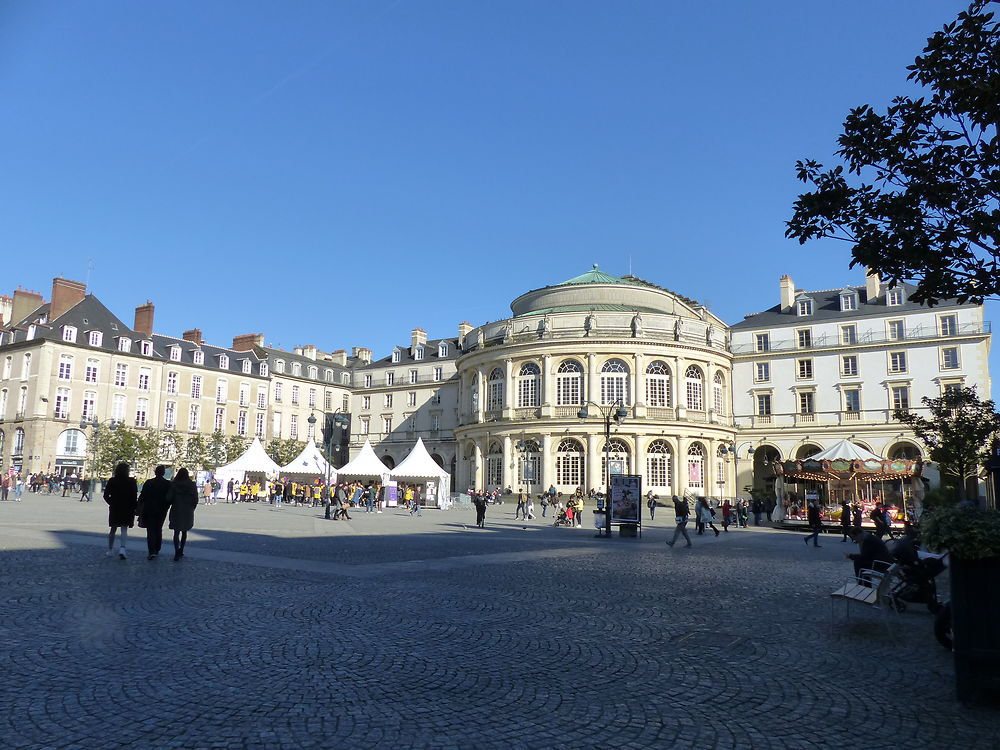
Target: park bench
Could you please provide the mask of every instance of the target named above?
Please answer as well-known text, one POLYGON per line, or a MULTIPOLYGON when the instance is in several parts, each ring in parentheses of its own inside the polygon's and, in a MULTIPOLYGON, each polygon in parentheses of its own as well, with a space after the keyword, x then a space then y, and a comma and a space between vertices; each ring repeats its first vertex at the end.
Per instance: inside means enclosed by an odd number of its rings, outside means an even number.
POLYGON ((883 612, 884 621, 891 636, 892 632, 887 612, 896 610, 892 595, 893 582, 897 574, 898 566, 893 564, 880 570, 862 569, 859 576, 851 576, 843 586, 831 593, 831 624, 833 620, 834 601, 838 599, 844 600, 847 617, 850 618, 850 606, 852 602, 866 605, 883 612))

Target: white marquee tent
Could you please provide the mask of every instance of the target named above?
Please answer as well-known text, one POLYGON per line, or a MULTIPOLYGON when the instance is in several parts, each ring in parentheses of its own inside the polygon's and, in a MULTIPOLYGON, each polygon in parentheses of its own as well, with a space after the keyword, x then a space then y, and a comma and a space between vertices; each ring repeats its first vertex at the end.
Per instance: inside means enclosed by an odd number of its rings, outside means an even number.
POLYGON ((242 455, 229 464, 217 468, 214 473, 215 478, 224 486, 230 478, 239 483, 246 475, 255 473, 264 475, 271 478, 280 471, 280 467, 267 455, 259 439, 255 437, 252 443, 242 455))
POLYGON ((869 460, 882 461, 883 458, 846 439, 841 439, 825 450, 808 457, 811 460, 821 461, 826 460, 860 460, 864 461, 869 460))
POLYGON ((338 472, 329 464, 313 440, 311 438, 308 443, 296 458, 284 466, 280 467, 280 471, 283 475, 288 474, 306 474, 326 478, 328 470, 332 482, 336 481, 338 472))
POLYGON ((384 486, 389 479, 389 469, 376 455, 370 442, 367 438, 358 455, 338 470, 336 475, 341 479, 372 479, 377 478, 384 486))
POLYGON ((435 462, 426 449, 420 437, 405 459, 390 472, 391 480, 407 482, 422 482, 426 485, 425 505, 447 508, 450 503, 450 474, 435 462))

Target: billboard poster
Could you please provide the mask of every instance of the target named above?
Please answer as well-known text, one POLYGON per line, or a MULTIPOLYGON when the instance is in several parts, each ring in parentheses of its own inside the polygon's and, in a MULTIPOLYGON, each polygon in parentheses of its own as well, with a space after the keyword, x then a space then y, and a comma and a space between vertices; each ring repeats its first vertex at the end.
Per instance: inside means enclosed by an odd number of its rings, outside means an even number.
POLYGON ((641 493, 641 475, 612 474, 610 478, 611 523, 640 523, 641 493))
POLYGON ((386 483, 384 496, 386 507, 397 507, 399 498, 398 489, 398 482, 391 480, 386 483))

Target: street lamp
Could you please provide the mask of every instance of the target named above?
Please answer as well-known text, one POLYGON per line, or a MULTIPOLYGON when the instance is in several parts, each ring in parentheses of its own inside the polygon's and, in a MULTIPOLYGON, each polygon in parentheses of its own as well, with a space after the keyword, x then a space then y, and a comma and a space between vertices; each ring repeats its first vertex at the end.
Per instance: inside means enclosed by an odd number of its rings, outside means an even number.
POLYGON ((95 475, 97 467, 97 453, 99 436, 101 427, 106 425, 109 430, 113 431, 119 426, 119 422, 113 418, 99 421, 96 417, 89 420, 85 419, 81 419, 79 426, 85 434, 88 427, 92 428, 91 443, 91 457, 90 474, 91 490, 94 489, 95 475))
MULTIPOLYGON (((734 462, 734 497, 738 499, 739 485, 739 450, 745 446, 752 446, 752 441, 747 441, 739 446, 734 442, 724 449, 733 456, 734 462)), ((748 460, 752 460, 753 454, 752 449, 747 456, 748 460)))
POLYGON ((604 507, 606 518, 606 526, 605 533, 607 538, 611 538, 611 526, 610 469, 610 433, 612 420, 617 425, 621 424, 628 415, 628 411, 622 399, 618 398, 610 404, 604 405, 591 401, 585 401, 577 416, 582 422, 589 417, 588 405, 596 406, 604 420, 605 446, 604 445, 606 478, 605 485, 605 498, 604 507))
MULTIPOLYGON (((327 492, 330 493, 330 484, 331 454, 333 450, 337 450, 339 455, 342 446, 333 447, 333 429, 324 434, 323 442, 325 457, 327 463, 326 476, 326 484, 327 492)), ((339 426, 343 429, 349 424, 349 417, 338 408, 331 416, 334 425, 339 426)), ((315 426, 317 420, 313 412, 307 419, 311 429, 315 426)), ((314 430, 311 430, 314 437, 315 435, 314 430)))
POLYGON ((529 497, 532 493, 531 485, 534 483, 535 475, 535 471, 529 471, 530 466, 527 454, 534 447, 534 441, 529 441, 524 438, 524 433, 522 433, 522 439, 518 441, 514 446, 520 456, 520 476, 518 481, 519 485, 522 477, 524 482, 528 487, 528 491, 529 497))

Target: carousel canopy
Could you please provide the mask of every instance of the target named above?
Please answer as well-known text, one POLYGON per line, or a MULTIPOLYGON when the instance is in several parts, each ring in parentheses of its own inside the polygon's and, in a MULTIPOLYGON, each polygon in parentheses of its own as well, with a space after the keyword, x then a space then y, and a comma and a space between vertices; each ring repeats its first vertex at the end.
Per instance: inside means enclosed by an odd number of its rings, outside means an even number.
POLYGON ((851 461, 855 460, 866 461, 870 460, 879 461, 883 460, 881 457, 853 443, 846 439, 842 439, 827 449, 808 457, 811 460, 820 461, 847 460, 851 461))
POLYGON ((322 455, 314 440, 310 439, 308 443, 298 457, 280 469, 282 473, 294 473, 326 476, 328 471, 331 477, 335 479, 337 473, 322 455))
POLYGON ((384 477, 389 474, 389 470, 381 460, 376 455, 370 442, 367 438, 358 455, 352 460, 339 469, 337 473, 339 477, 384 477))
POLYGON ((447 472, 432 459, 421 439, 419 438, 406 458, 389 473, 393 479, 402 478, 416 479, 421 478, 436 478, 447 476, 447 472))
POLYGON ((229 464, 219 467, 215 470, 216 475, 242 476, 245 472, 262 472, 269 475, 279 472, 279 466, 266 453, 259 439, 255 437, 252 443, 241 456, 229 464))

